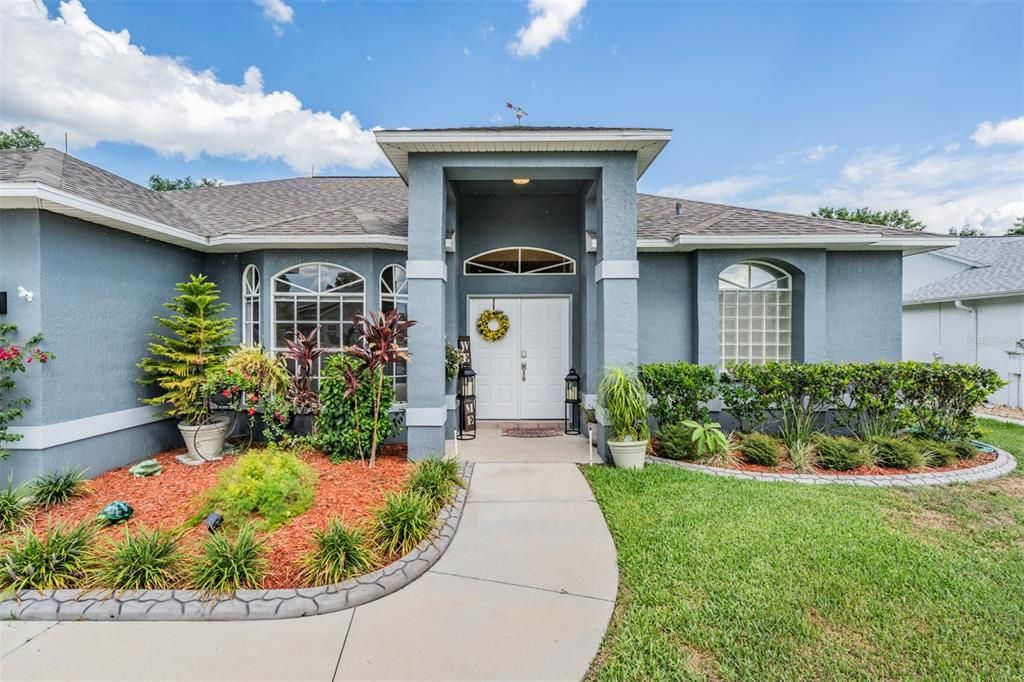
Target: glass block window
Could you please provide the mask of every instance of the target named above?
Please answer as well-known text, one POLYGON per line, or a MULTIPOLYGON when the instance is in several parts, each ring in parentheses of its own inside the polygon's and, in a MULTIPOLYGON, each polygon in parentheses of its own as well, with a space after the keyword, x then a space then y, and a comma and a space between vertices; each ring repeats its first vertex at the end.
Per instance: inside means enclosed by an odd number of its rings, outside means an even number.
MULTIPOLYGON (((380 277, 380 311, 384 313, 397 309, 402 320, 408 320, 408 289, 405 268, 400 265, 388 265, 382 271, 380 277)), ((391 377, 394 385, 396 403, 406 403, 408 394, 407 379, 407 369, 405 361, 399 361, 395 363, 390 363, 385 369, 386 374, 391 377)), ((406 346, 404 338, 401 345, 406 346)))
POLYGON ((576 274, 576 261, 568 256, 544 249, 524 247, 509 247, 485 252, 464 260, 464 275, 537 275, 576 274))
MULTIPOLYGON (((273 277, 272 350, 277 353, 287 350, 287 340, 292 340, 297 330, 308 335, 320 324, 319 345, 333 352, 340 352, 344 346, 353 344, 355 340, 354 316, 365 313, 365 282, 363 277, 344 267, 328 263, 307 263, 282 272, 273 277)), ((321 363, 318 359, 314 372, 318 382, 321 374, 321 363)))
POLYGON ((260 345, 260 277, 259 272, 255 265, 246 265, 243 272, 242 293, 242 340, 244 344, 254 346, 260 345))
POLYGON ((720 357, 723 367, 731 362, 762 364, 769 362, 790 362, 792 357, 792 277, 776 267, 763 263, 751 261, 738 263, 723 270, 719 276, 720 332, 720 357))

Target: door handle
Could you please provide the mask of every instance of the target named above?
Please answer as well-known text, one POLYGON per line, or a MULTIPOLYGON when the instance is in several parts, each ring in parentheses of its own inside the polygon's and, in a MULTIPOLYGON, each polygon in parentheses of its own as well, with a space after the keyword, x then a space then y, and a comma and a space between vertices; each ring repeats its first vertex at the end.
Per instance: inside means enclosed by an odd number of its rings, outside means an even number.
POLYGON ((522 381, 525 382, 526 380, 526 376, 527 364, 525 360, 521 362, 521 371, 522 381))

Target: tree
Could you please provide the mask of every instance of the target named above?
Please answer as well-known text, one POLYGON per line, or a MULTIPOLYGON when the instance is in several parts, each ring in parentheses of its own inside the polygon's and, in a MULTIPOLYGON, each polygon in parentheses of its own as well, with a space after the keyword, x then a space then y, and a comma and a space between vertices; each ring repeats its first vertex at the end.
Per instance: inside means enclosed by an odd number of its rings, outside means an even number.
POLYGON ((851 210, 844 207, 836 207, 824 206, 811 213, 812 217, 863 223, 883 226, 914 231, 920 231, 926 228, 925 224, 913 218, 907 209, 884 211, 877 211, 864 207, 851 210))
POLYGON ((1018 217, 1006 234, 1006 235, 1011 236, 1024 236, 1024 216, 1018 217))
POLYGON ((32 150, 44 147, 44 143, 37 133, 21 125, 12 128, 7 132, 0 130, 0 149, 27 149, 32 150))
POLYGON ((952 236, 967 237, 981 237, 985 236, 984 231, 980 228, 968 225, 958 229, 954 227, 949 228, 948 234, 952 236))
POLYGON ((220 301, 220 293, 215 284, 203 275, 190 275, 188 281, 175 285, 179 294, 163 306, 174 314, 169 317, 155 317, 156 322, 172 335, 151 334, 152 341, 147 348, 150 356, 143 359, 138 366, 143 372, 142 384, 158 386, 164 392, 156 397, 142 399, 145 404, 167 406, 167 415, 177 417, 190 425, 201 425, 208 413, 207 397, 201 394, 208 370, 221 366, 231 347, 226 343, 233 332, 235 319, 219 317, 229 305, 220 301))
POLYGON ((168 191, 221 186, 222 183, 216 180, 204 177, 196 181, 189 176, 175 179, 167 178, 155 174, 150 176, 149 181, 149 188, 156 191, 168 191))

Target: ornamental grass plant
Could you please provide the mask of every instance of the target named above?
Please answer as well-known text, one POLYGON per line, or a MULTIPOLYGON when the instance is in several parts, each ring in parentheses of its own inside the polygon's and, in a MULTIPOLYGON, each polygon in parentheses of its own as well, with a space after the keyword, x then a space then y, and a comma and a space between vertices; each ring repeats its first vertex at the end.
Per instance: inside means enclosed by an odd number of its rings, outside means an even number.
POLYGON ((106 548, 94 552, 89 571, 89 583, 97 587, 119 590, 170 589, 176 586, 183 573, 185 558, 179 548, 180 534, 172 531, 160 529, 148 529, 141 525, 134 532, 126 528, 122 540, 108 538, 106 548))
POLYGON ((313 550, 302 559, 302 578, 305 583, 315 586, 339 583, 348 578, 366 573, 374 569, 378 564, 377 557, 363 529, 356 527, 346 527, 340 518, 334 517, 328 520, 326 528, 313 530, 313 550))
POLYGON ((0 559, 0 590, 26 590, 64 589, 74 587, 82 581, 88 568, 90 547, 96 535, 95 525, 87 523, 72 527, 60 524, 48 527, 40 535, 30 528, 25 528, 20 535, 13 538, 0 559))
POLYGON ((256 529, 252 524, 244 524, 234 536, 226 532, 219 532, 212 534, 203 542, 200 556, 193 562, 191 574, 191 587, 210 593, 228 593, 245 588, 257 588, 269 569, 269 562, 266 558, 265 540, 258 536, 256 529))
POLYGON ((50 507, 65 503, 73 498, 83 496, 89 492, 88 484, 84 476, 84 470, 64 470, 66 471, 51 472, 38 477, 31 481, 28 485, 31 496, 32 504, 42 507, 50 507))
POLYGON ((390 493, 385 496, 384 504, 375 511, 371 536, 384 556, 400 556, 409 552, 428 536, 434 525, 435 511, 429 499, 418 493, 410 491, 404 491, 400 493, 390 493))

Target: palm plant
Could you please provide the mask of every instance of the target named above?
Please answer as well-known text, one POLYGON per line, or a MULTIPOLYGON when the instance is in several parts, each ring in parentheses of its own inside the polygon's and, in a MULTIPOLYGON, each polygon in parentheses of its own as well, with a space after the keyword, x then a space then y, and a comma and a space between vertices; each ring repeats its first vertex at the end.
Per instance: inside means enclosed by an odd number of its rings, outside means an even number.
POLYGON ((293 339, 287 341, 287 349, 281 354, 285 359, 293 361, 295 365, 291 385, 288 391, 288 397, 297 412, 309 414, 315 413, 319 406, 319 399, 316 391, 313 386, 313 368, 316 361, 328 352, 328 349, 319 346, 318 341, 321 326, 317 325, 307 334, 297 330, 293 339))
POLYGON ((365 316, 357 315, 355 319, 355 325, 361 340, 360 344, 345 347, 344 351, 359 361, 360 366, 347 368, 345 379, 347 386, 345 397, 355 396, 360 386, 360 374, 366 370, 375 383, 372 393, 373 407, 373 430, 370 449, 369 466, 373 468, 382 430, 381 417, 385 375, 384 369, 388 364, 400 361, 409 361, 410 355, 404 347, 404 343, 408 329, 416 324, 415 321, 401 319, 397 309, 392 309, 386 313, 372 312, 365 316))

